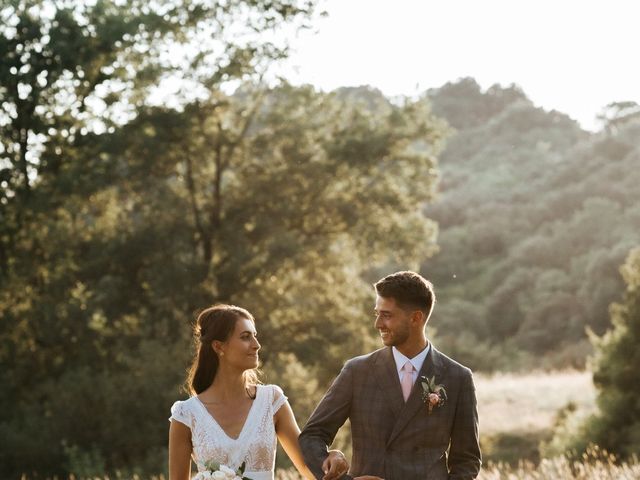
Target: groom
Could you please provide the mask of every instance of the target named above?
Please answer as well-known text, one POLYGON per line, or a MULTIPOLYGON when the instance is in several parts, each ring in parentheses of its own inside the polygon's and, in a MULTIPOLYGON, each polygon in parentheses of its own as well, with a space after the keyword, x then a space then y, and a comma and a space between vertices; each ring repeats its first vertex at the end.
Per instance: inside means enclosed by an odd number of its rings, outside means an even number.
POLYGON ((436 301, 432 284, 417 273, 402 270, 376 282, 375 326, 385 347, 374 352, 348 360, 342 370, 310 417, 299 438, 305 460, 317 479, 322 479, 325 472, 335 470, 327 459, 327 450, 338 430, 348 418, 351 424, 353 451, 350 473, 341 478, 400 480, 460 480, 475 479, 482 463, 478 437, 478 418, 474 385, 471 371, 438 351, 427 341, 425 327, 436 301))

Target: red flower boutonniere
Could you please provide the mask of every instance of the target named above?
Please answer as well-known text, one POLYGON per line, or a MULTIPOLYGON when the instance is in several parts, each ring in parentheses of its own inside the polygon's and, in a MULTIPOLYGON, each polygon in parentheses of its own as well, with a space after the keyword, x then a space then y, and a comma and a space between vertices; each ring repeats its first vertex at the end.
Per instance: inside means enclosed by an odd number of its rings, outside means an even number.
POLYGON ((435 376, 430 379, 425 376, 421 376, 420 380, 422 388, 422 400, 427 405, 429 416, 432 412, 433 408, 442 406, 446 403, 447 397, 446 391, 443 385, 435 383, 435 376))

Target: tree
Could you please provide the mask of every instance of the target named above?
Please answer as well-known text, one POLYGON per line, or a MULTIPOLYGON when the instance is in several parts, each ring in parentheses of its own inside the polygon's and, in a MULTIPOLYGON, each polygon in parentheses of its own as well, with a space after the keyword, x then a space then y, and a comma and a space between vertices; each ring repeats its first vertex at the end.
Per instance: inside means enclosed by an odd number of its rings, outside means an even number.
POLYGON ((597 118, 603 125, 606 132, 610 134, 616 134, 624 124, 640 119, 640 105, 633 101, 622 101, 620 102, 613 102, 605 106, 597 116, 597 118))
POLYGON ((496 84, 492 86, 483 93, 479 84, 473 78, 467 77, 453 82, 449 82, 441 87, 429 90, 428 94, 434 104, 434 112, 438 115, 446 118, 449 124, 456 129, 463 129, 477 127, 512 104, 522 101, 529 102, 522 90, 517 86, 512 84, 506 88, 496 84), (459 100, 465 98, 464 103, 459 100))
POLYGON ((187 83, 190 91, 215 90, 223 83, 256 75, 257 68, 287 54, 287 45, 263 41, 259 36, 289 22, 297 26, 314 12, 314 1, 288 0, 276 2, 258 2, 242 0, 196 4, 187 0, 177 0, 153 6, 144 1, 134 0, 123 2, 100 0, 93 2, 71 2, 40 0, 5 0, 0 9, 0 83, 0 208, 0 272, 6 272, 9 252, 21 227, 31 213, 48 204, 55 208, 58 193, 67 193, 80 186, 74 177, 77 149, 87 145, 91 132, 111 131, 131 119, 136 108, 146 103, 150 94, 163 78, 177 76, 187 83), (32 194, 35 184, 39 184, 39 195, 32 194))
POLYGON ((611 304, 610 312, 613 328, 601 337, 593 337, 596 353, 594 359, 594 382, 598 390, 597 404, 599 408, 598 414, 589 420, 583 440, 595 443, 611 452, 617 453, 627 457, 637 453, 640 448, 640 404, 638 400, 640 393, 640 352, 637 347, 640 342, 640 248, 635 248, 629 254, 625 263, 620 270, 626 284, 623 302, 611 304))

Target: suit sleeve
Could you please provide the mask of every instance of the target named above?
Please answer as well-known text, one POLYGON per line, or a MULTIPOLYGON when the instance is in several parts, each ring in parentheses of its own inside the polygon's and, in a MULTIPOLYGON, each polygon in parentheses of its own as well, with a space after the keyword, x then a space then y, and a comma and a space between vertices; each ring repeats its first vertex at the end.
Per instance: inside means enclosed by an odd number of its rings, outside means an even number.
POLYGON ((475 388, 471 372, 466 370, 462 378, 461 390, 457 400, 456 411, 452 429, 451 440, 448 459, 449 475, 449 480, 471 480, 476 478, 479 473, 481 464, 481 454, 479 444, 478 415, 475 388))
MULTIPOLYGON (((328 448, 332 443, 338 430, 345 422, 349 415, 351 407, 353 387, 353 374, 351 364, 347 362, 326 393, 308 420, 299 437, 299 442, 306 464, 318 480, 323 478, 322 464, 327 456, 328 448)), ((351 476, 345 475, 342 479, 349 479, 351 476)))

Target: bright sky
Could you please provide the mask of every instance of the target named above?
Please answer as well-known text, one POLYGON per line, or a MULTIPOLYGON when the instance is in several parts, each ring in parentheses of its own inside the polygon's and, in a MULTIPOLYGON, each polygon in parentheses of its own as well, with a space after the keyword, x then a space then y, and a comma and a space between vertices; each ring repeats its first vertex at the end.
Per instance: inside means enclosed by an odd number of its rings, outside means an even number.
POLYGON ((495 83, 519 85, 537 106, 562 111, 580 122, 584 128, 596 129, 595 115, 605 105, 614 101, 631 100, 640 103, 640 0, 324 0, 324 6, 329 16, 315 22, 314 31, 303 32, 291 43, 295 50, 284 74, 294 83, 310 83, 324 90, 345 86, 372 85, 388 95, 413 95, 465 76, 473 76, 484 89, 495 83))

